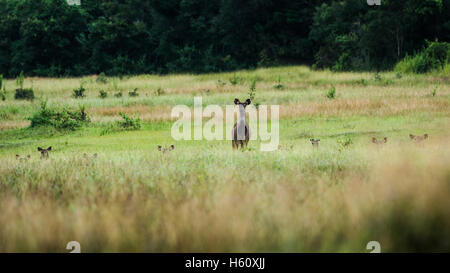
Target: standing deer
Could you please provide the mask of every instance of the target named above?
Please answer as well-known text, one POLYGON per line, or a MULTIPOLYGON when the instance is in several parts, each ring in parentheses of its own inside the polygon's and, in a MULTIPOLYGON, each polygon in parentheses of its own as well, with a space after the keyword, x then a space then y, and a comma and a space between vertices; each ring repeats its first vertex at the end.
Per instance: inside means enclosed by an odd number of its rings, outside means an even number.
POLYGON ((49 147, 46 149, 39 147, 38 146, 38 151, 42 152, 41 153, 41 158, 48 158, 49 156, 49 151, 53 150, 52 149, 51 145, 50 147, 49 147))
POLYGON ((239 117, 238 122, 234 125, 232 133, 232 145, 233 149, 238 149, 240 144, 241 148, 242 149, 248 145, 248 142, 250 138, 250 133, 249 128, 246 122, 246 115, 245 108, 252 103, 250 99, 248 99, 244 102, 243 103, 238 100, 240 99, 235 98, 234 103, 239 106, 239 117))
POLYGON ((375 145, 376 143, 378 147, 382 147, 383 145, 383 144, 387 143, 387 137, 384 137, 383 140, 377 140, 376 138, 372 137, 372 141, 375 145))
POLYGON ((411 140, 416 141, 414 142, 419 143, 423 141, 428 138, 428 134, 424 134, 423 136, 415 136, 411 134, 409 135, 411 140))

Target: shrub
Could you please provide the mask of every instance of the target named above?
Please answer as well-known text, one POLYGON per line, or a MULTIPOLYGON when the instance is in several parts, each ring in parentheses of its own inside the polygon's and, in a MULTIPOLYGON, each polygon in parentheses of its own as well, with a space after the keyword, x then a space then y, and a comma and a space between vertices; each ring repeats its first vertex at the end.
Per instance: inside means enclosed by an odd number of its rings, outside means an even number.
POLYGON ((90 118, 86 112, 84 106, 79 106, 79 109, 74 111, 67 108, 60 109, 52 108, 47 107, 47 102, 43 101, 41 104, 40 109, 36 112, 29 118, 27 119, 31 121, 30 127, 49 126, 53 127, 57 129, 61 129, 74 130, 80 127, 84 124, 90 122, 90 118))
POLYGON ((281 78, 282 77, 278 76, 277 84, 273 87, 276 89, 277 89, 281 90, 285 88, 284 87, 281 83, 281 78))
POLYGON ((230 78, 229 81, 232 85, 235 85, 240 84, 238 83, 242 80, 236 75, 236 73, 233 75, 234 76, 230 78))
POLYGON ((119 113, 123 120, 117 122, 118 126, 126 130, 138 130, 141 128, 140 119, 141 118, 137 117, 134 119, 127 116, 127 115, 123 113, 119 113))
POLYGON ((429 72, 434 70, 441 71, 446 67, 450 61, 450 43, 435 41, 437 42, 428 42, 427 48, 413 56, 407 56, 402 60, 395 66, 395 71, 406 73, 424 73, 429 72))
POLYGON ((156 97, 157 96, 160 96, 165 94, 165 90, 163 88, 159 87, 155 92, 156 97))
POLYGON ((101 131, 100 135, 105 135, 114 132, 122 131, 139 130, 141 127, 141 121, 139 117, 137 117, 134 119, 121 112, 122 113, 119 113, 122 118, 123 119, 107 126, 101 131))
POLYGON ((133 91, 129 92, 129 96, 131 97, 135 97, 139 96, 139 93, 137 92, 138 88, 135 88, 133 91))
POLYGON ((335 99, 336 95, 336 89, 333 85, 328 91, 326 95, 327 98, 330 99, 335 99))
POLYGON ((431 96, 434 97, 435 97, 437 93, 438 85, 435 85, 432 91, 431 92, 431 96))
POLYGON ((120 91, 116 93, 113 95, 117 98, 119 98, 123 96, 123 95, 122 91, 120 91))
POLYGON ((251 101, 254 101, 256 94, 256 81, 257 83, 256 79, 253 79, 250 85, 249 90, 249 97, 251 101))
POLYGON ((106 84, 108 81, 108 80, 104 72, 101 72, 97 78, 96 81, 98 83, 106 84))
POLYGON ((15 96, 14 96, 16 100, 34 100, 34 98, 35 98, 33 89, 24 89, 18 88, 20 89, 16 89, 15 94, 15 96))
POLYGON ((16 83, 19 88, 19 89, 23 89, 24 81, 24 74, 22 70, 21 72, 17 78, 16 79, 16 83))
POLYGON ((103 99, 107 97, 108 95, 108 93, 103 90, 100 90, 99 93, 99 97, 103 99))
POLYGON ((73 95, 71 95, 75 98, 83 98, 85 97, 85 93, 86 89, 84 88, 82 84, 81 84, 79 88, 78 89, 74 89, 73 91, 73 95))
POLYGON ((341 152, 345 149, 349 147, 352 143, 353 145, 353 140, 350 138, 344 138, 342 139, 338 139, 337 142, 339 146, 339 147, 338 151, 341 152))

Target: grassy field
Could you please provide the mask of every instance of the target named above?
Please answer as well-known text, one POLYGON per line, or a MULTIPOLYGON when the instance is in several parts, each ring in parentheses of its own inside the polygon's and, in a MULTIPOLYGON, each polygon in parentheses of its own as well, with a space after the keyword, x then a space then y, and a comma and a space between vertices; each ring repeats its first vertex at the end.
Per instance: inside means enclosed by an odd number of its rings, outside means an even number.
POLYGON ((382 252, 450 251, 450 74, 405 75, 393 73, 336 73, 295 66, 217 74, 156 76, 152 75, 107 79, 106 84, 96 81, 97 76, 61 79, 27 78, 24 86, 34 88, 36 99, 32 102, 14 100, 15 81, 6 80, 6 101, 0 101, 0 252, 67 252, 66 245, 68 241, 80 241, 82 252, 313 252, 367 252, 366 243, 379 240, 382 252), (235 97, 246 100, 252 80, 257 80, 254 103, 280 106, 280 149, 272 152, 260 152, 259 141, 251 141, 247 151, 232 151, 231 141, 173 141, 171 135, 171 108, 179 104, 193 106, 194 96, 202 96, 204 104, 231 105, 235 97), (92 123, 73 131, 44 127, 29 128, 29 118, 45 99, 50 107, 76 107, 84 105, 92 123), (114 122, 120 119, 119 112, 142 118, 141 130, 102 133, 114 122), (81 82, 86 89, 86 98, 72 99, 72 90, 79 87, 81 82), (421 135, 426 133, 430 138, 419 144, 412 142, 408 134, 421 135), (53 146, 48 160, 40 159, 39 147, 53 146), (388 137, 388 141, 381 149, 371 142, 371 137, 388 137), (164 154, 158 151, 157 146, 175 144, 175 151, 164 154), (309 138, 321 138, 319 150, 312 148, 309 138), (337 97, 329 99, 326 95, 334 85, 337 97), (129 97, 128 93, 137 87, 139 97, 129 97), (109 93, 106 99, 99 98, 99 89, 109 93), (30 160, 16 160, 16 153, 22 157, 31 156, 30 160), (122 98, 113 95, 123 91, 122 98), (351 143, 345 148, 341 142, 351 143))

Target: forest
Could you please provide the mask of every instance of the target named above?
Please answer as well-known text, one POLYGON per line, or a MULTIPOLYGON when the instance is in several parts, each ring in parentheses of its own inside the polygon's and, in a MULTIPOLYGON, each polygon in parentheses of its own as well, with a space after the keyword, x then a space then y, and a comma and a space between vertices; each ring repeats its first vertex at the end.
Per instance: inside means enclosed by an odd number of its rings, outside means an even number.
POLYGON ((111 76, 128 74, 207 73, 285 65, 308 65, 315 69, 328 68, 335 71, 377 71, 390 70, 403 58, 417 54, 434 42, 446 43, 450 41, 450 0, 382 0, 380 5, 369 5, 366 0, 319 1, 315 0, 140 0, 82 0, 80 5, 70 5, 64 0, 0 0, 0 74, 10 78, 18 76, 22 71, 26 76, 67 77, 104 73, 111 76))

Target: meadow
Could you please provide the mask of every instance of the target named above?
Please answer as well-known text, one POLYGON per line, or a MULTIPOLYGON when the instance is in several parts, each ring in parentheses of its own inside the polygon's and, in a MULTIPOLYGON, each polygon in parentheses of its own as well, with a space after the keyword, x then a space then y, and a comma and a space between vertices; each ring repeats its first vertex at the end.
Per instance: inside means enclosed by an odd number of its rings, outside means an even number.
POLYGON ((33 88, 36 98, 32 101, 14 100, 15 79, 6 79, 6 100, 0 103, 0 252, 66 252, 67 241, 79 241, 82 252, 369 252, 365 245, 370 241, 380 241, 382 252, 449 252, 450 245, 450 75, 433 73, 419 75, 390 72, 364 73, 313 71, 303 66, 290 66, 212 74, 145 75, 99 79, 97 75, 80 78, 26 78, 24 88, 33 88), (204 104, 231 105, 235 97, 246 100, 252 82, 256 83, 253 103, 264 105, 280 105, 280 148, 272 152, 260 152, 260 140, 252 141, 244 151, 232 150, 231 141, 173 141, 171 107, 182 104, 193 108, 194 97, 201 96, 204 104), (30 127, 29 117, 39 110, 43 101, 50 107, 85 108, 92 121, 75 130, 63 130, 50 127, 30 127), (121 118, 120 113, 140 118, 142 127, 136 130, 104 131, 121 118), (41 159, 37 147, 53 146, 48 159, 41 159), (74 98, 71 93, 82 84, 86 91, 85 98, 74 98), (409 134, 419 135, 428 134, 429 138, 419 144, 411 140, 409 134), (157 146, 175 144, 175 150, 163 154, 157 150, 157 146), (372 137, 389 139, 380 147, 371 142, 372 137), (313 149, 309 138, 320 138, 320 148, 313 149), (100 89, 108 93, 106 98, 99 98, 100 89), (139 97, 128 96, 136 87, 139 97), (23 158, 30 154, 30 159, 17 160, 16 154, 23 158), (334 87, 335 97, 328 94, 334 87), (122 91, 122 97, 113 96, 122 91))

